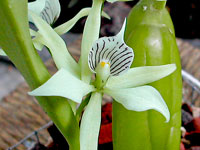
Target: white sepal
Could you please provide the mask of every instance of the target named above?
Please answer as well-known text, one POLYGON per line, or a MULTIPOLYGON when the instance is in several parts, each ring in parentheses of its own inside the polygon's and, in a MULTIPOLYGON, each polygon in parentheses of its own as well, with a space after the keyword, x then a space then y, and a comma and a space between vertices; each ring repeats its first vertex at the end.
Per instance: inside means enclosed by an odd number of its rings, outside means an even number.
MULTIPOLYGON (((87 16, 89 13, 91 9, 92 8, 85 8, 81 10, 75 17, 63 24, 55 28, 54 27, 54 31, 58 34, 61 35, 68 32, 77 22, 79 20, 83 17, 87 16)), ((42 50, 43 46, 44 45, 38 42, 34 41, 34 45, 37 50, 42 50)), ((40 38, 41 35, 37 32, 33 34, 36 34, 34 35, 36 39, 40 38)), ((107 17, 105 18, 110 19, 110 17, 104 12, 102 12, 102 16, 107 17)))
MULTIPOLYGON (((75 24, 79 20, 83 17, 87 16, 91 10, 91 8, 84 8, 80 11, 79 12, 79 13, 70 20, 63 24, 59 26, 54 29, 59 35, 61 35, 69 31, 75 24)), ((110 19, 110 17, 104 12, 102 12, 102 16, 106 17, 106 18, 110 19)))
POLYGON ((93 43, 99 38, 99 34, 101 21, 101 16, 103 1, 101 0, 96 1, 96 0, 92 2, 94 3, 93 4, 91 10, 86 21, 83 33, 81 48, 81 57, 80 62, 81 60, 81 78, 84 82, 89 83, 90 83, 92 73, 91 72, 88 65, 88 56, 89 52, 92 47, 93 43))
POLYGON ((118 76, 111 76, 108 80, 106 86, 110 88, 128 88, 135 87, 151 83, 152 82, 159 80, 169 75, 175 71, 176 69, 176 65, 174 64, 167 64, 169 65, 155 66, 148 66, 132 68, 126 73, 122 75, 118 76))
POLYGON ((84 96, 93 91, 95 91, 95 90, 94 86, 90 85, 87 84, 73 76, 73 75, 66 70, 64 69, 60 69, 56 74, 51 77, 48 81, 36 89, 31 92, 29 92, 29 95, 36 96, 61 96, 69 99, 75 102, 80 103, 81 103, 83 96, 84 96))
POLYGON ((39 17, 33 13, 31 12, 30 12, 35 24, 39 30, 38 33, 42 35, 40 36, 36 36, 38 37, 32 40, 41 43, 49 48, 50 51, 57 67, 58 69, 63 68, 64 68, 69 71, 74 75, 78 77, 80 77, 80 70, 79 66, 73 58, 68 51, 64 41, 63 40, 51 27, 50 25, 49 25, 39 17))
POLYGON ((80 149, 83 150, 97 150, 98 143, 98 139, 100 127, 101 119, 101 110, 102 94, 95 92, 96 93, 92 93, 90 100, 83 114, 82 121, 81 119, 80 134, 80 149))
POLYGON ((123 26, 121 30, 116 36, 110 37, 105 37, 101 38, 94 42, 94 43, 89 53, 88 60, 89 67, 91 70, 91 71, 95 73, 95 70, 98 64, 103 61, 105 62, 109 62, 110 64, 110 72, 112 76, 117 76, 127 71, 130 67, 133 61, 134 56, 133 49, 127 46, 124 42, 124 36, 126 21, 125 19, 123 26))
POLYGON ((157 111, 161 113, 166 119, 166 122, 169 122, 170 118, 170 114, 167 106, 165 102, 160 94, 156 89, 151 86, 140 86, 142 87, 131 88, 121 89, 117 89, 111 88, 113 89, 107 89, 109 88, 104 89, 104 92, 111 96, 118 102, 122 104, 126 109, 136 111, 144 111, 152 109, 157 111))
MULTIPOLYGON (((59 0, 36 0, 36 1, 28 3, 28 9, 37 14, 38 15, 49 24, 53 24, 58 18, 60 14, 61 10, 61 6, 60 5, 59 0)), ((33 21, 30 15, 29 16, 29 21, 33 23, 33 21)))

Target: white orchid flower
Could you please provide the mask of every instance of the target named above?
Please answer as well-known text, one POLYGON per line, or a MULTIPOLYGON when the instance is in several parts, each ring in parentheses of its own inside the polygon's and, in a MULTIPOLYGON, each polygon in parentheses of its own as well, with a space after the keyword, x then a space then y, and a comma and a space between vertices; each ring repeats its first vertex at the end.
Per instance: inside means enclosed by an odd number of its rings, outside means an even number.
MULTIPOLYGON (((61 10, 61 6, 60 5, 59 0, 36 0, 36 1, 28 3, 28 10, 33 12, 39 16, 49 24, 53 24, 58 18, 60 14, 61 10)), ((43 46, 41 43, 34 41, 32 42, 37 50, 42 50, 43 46)), ((38 35, 37 32, 31 29, 30 30, 30 35, 32 36, 36 36, 38 35)), ((5 56, 6 56, 6 53, 0 47, 0 55, 5 56)), ((29 13, 28 18, 29 22, 32 22, 33 24, 33 21, 29 13)))
MULTIPOLYGON (((28 3, 28 9, 32 11, 33 12, 34 12, 49 24, 53 24, 59 17, 61 11, 61 7, 59 1, 60 0, 36 0, 36 1, 28 3)), ((33 23, 35 23, 32 20, 31 16, 29 14, 29 21, 33 23)))
MULTIPOLYGON (((126 109, 136 111, 144 111, 153 109, 161 113, 165 117, 167 122, 170 120, 170 114, 166 104, 159 92, 151 86, 145 85, 146 84, 156 81, 171 74, 177 67, 173 64, 158 66, 151 66, 139 67, 130 69, 134 56, 133 50, 123 42, 126 21, 120 31, 116 36, 110 37, 104 37, 99 39, 94 42, 89 51, 87 64, 90 72, 97 74, 95 79, 92 83, 87 83, 81 80, 81 74, 77 71, 81 69, 69 54, 61 38, 41 19, 32 13, 33 19, 35 23, 44 39, 43 41, 46 46, 48 46, 53 55, 54 60, 59 69, 57 73, 50 78, 47 82, 31 92, 28 93, 33 96, 61 96, 71 100, 77 103, 81 103, 84 96, 91 93, 91 97, 82 117, 80 129, 80 144, 81 150, 97 150, 99 129, 100 129, 101 113, 101 103, 103 94, 105 93, 113 97, 118 102, 122 104, 126 109)), ((85 72, 85 75, 90 73, 85 72)))

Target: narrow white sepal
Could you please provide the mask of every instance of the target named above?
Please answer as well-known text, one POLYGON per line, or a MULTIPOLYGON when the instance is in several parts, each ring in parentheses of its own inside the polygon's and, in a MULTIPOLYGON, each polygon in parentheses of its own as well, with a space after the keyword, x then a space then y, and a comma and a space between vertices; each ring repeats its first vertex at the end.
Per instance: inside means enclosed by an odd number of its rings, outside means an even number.
POLYGON ((83 114, 82 121, 81 119, 80 134, 80 150, 97 150, 98 143, 98 139, 100 127, 101 117, 101 108, 102 94, 95 92, 96 93, 92 93, 90 100, 83 114))
MULTIPOLYGON (((77 22, 79 20, 84 17, 88 15, 91 10, 91 8, 84 8, 80 11, 79 12, 79 13, 70 20, 63 24, 59 26, 54 29, 59 35, 61 35, 69 31, 77 22)), ((110 17, 104 12, 102 12, 102 16, 106 17, 106 18, 110 19, 110 17)))
POLYGON ((51 77, 48 81, 36 89, 31 92, 29 92, 29 95, 36 96, 61 96, 69 99, 75 102, 80 103, 81 103, 82 99, 82 97, 95 90, 94 86, 90 85, 87 84, 73 76, 73 75, 64 69, 60 69, 56 74, 51 77))
POLYGON ((175 71, 176 69, 176 65, 174 64, 167 64, 169 65, 155 66, 148 66, 132 68, 128 70, 128 72, 122 75, 118 76, 111 76, 108 80, 106 86, 110 88, 128 88, 135 87, 151 83, 152 82, 159 80, 169 75, 175 71))
POLYGON ((125 20, 120 32, 115 36, 111 37, 105 37, 101 38, 94 42, 92 48, 89 53, 88 60, 89 67, 92 72, 95 73, 95 70, 98 64, 103 61, 105 62, 109 62, 110 64, 110 72, 112 76, 117 76, 122 74, 129 70, 130 67, 133 61, 134 56, 133 49, 127 46, 124 42, 124 34, 125 30, 126 20, 125 20))
POLYGON ((100 0, 94 1, 93 2, 92 7, 90 12, 87 18, 84 29, 83 34, 81 46, 81 59, 80 57, 81 63, 81 80, 82 80, 87 83, 90 83, 91 78, 92 74, 89 68, 88 63, 88 56, 89 52, 92 47, 92 45, 99 37, 99 33, 100 29, 101 19, 102 5, 104 1, 100 0))
MULTIPOLYGON (((58 18, 60 14, 61 10, 61 9, 60 5, 59 0, 36 0, 36 1, 28 3, 28 9, 35 13, 39 16, 49 24, 53 24, 58 18)), ((30 15, 29 16, 29 21, 33 23, 34 23, 30 15)))
POLYGON ((170 114, 167 106, 165 102, 160 94, 156 89, 151 86, 143 86, 134 88, 118 89, 107 89, 109 88, 104 89, 104 92, 111 96, 118 102, 122 104, 126 109, 136 111, 144 111, 152 109, 157 111, 161 113, 166 119, 166 122, 169 122, 170 118, 170 114))
POLYGON ((63 68, 71 72, 71 73, 79 78, 80 76, 80 68, 79 66, 70 54, 66 47, 65 43, 61 37, 54 31, 50 25, 49 25, 39 17, 33 13, 31 11, 30 13, 31 15, 35 23, 35 24, 39 30, 39 34, 41 34, 41 36, 37 36, 37 38, 33 39, 33 41, 35 40, 36 42, 41 43, 49 48, 50 51, 57 67, 58 69, 63 68))

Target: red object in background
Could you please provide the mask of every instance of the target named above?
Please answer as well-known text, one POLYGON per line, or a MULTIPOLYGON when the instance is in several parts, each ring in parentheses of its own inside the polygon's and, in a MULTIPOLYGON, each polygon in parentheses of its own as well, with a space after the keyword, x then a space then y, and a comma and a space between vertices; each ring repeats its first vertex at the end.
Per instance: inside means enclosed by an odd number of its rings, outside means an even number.
POLYGON ((101 127, 99 137, 99 144, 104 144, 113 142, 112 141, 112 104, 110 103, 105 104, 102 108, 102 114, 101 127))
POLYGON ((184 103, 182 106, 182 126, 186 129, 186 133, 182 140, 183 143, 181 143, 181 150, 200 150, 200 117, 195 118, 193 117, 193 113, 192 109, 188 104, 184 103))
POLYGON ((181 142, 180 150, 186 150, 183 143, 181 142))
MULTIPOLYGON (((198 118, 194 118, 193 120, 193 124, 195 131, 196 131, 200 132, 200 117, 198 118)), ((199 140, 200 142, 200 139, 199 140)))

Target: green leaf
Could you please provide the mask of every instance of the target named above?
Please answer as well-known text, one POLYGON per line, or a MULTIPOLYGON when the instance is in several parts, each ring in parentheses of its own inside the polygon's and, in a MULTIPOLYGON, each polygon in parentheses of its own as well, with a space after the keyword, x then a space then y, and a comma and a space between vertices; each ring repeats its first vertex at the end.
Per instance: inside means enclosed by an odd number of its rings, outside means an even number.
POLYGON ((64 41, 63 40, 51 27, 50 25, 49 25, 39 17, 33 13, 32 12, 30 13, 39 31, 38 32, 43 36, 37 36, 39 37, 35 39, 36 41, 43 44, 48 47, 51 53, 56 65, 58 69, 63 68, 64 68, 69 71, 78 78, 80 75, 80 70, 79 66, 73 58, 68 51, 64 41))
MULTIPOLYGON (((28 3, 28 9, 33 12, 39 16, 49 24, 53 24, 58 18, 60 14, 61 10, 61 9, 60 5, 59 0, 36 0, 36 1, 28 3)), ((30 15, 29 16, 29 21, 33 23, 34 23, 30 15)))
POLYGON ((81 150, 97 150, 98 142, 98 137, 100 128, 101 118, 101 110, 102 94, 95 92, 94 94, 93 92, 90 100, 87 106, 85 111, 84 112, 81 122, 80 131, 80 146, 81 150))
MULTIPOLYGON (((41 50, 42 50, 43 46, 41 48, 41 44, 34 42, 33 43, 36 48, 36 49, 41 50)), ((35 36, 37 33, 37 32, 31 29, 29 29, 31 36, 35 36)), ((0 48, 0 55, 5 56, 7 56, 5 52, 4 53, 3 49, 0 48)))
MULTIPOLYGON (((90 13, 91 9, 92 8, 83 8, 75 17, 63 24, 59 26, 54 29, 59 35, 61 35, 67 32, 74 26, 77 21, 86 16, 90 13)), ((104 12, 102 12, 102 16, 107 17, 105 18, 110 19, 110 17, 104 12)))
POLYGON ((95 91, 95 90, 94 86, 90 85, 87 84, 73 76, 73 75, 66 70, 61 68, 58 72, 45 83, 41 86, 31 92, 29 92, 29 95, 36 96, 61 96, 72 100, 78 103, 81 103, 83 96, 84 96, 93 91, 95 91))
POLYGON ((170 118, 170 114, 167 106, 165 102, 160 94, 156 89, 151 86, 141 86, 141 87, 122 89, 110 89, 106 88, 104 91, 111 96, 118 102, 122 104, 126 109, 136 111, 144 111, 148 110, 153 109, 159 112, 166 118, 166 122, 169 122, 170 118))
POLYGON ((154 66, 150 66, 138 67, 130 69, 128 72, 122 75, 118 76, 113 76, 108 79, 106 86, 110 88, 128 88, 135 87, 150 83, 161 79, 169 75, 175 71, 176 69, 176 65, 174 64, 168 64, 170 65, 154 66))
MULTIPOLYGON (((44 64, 36 51, 33 46, 29 30, 27 11, 28 10, 27 5, 27 0, 0 0, 0 19, 1 17, 0 26, 0 44, 3 50, 5 51, 9 58, 15 65, 22 74, 25 79, 29 85, 31 89, 33 89, 39 86, 45 82, 50 78, 50 75, 44 64)), ((61 97, 36 97, 39 103, 51 119, 62 133, 67 140, 71 150, 80 150, 79 133, 79 126, 67 100, 61 97)))

